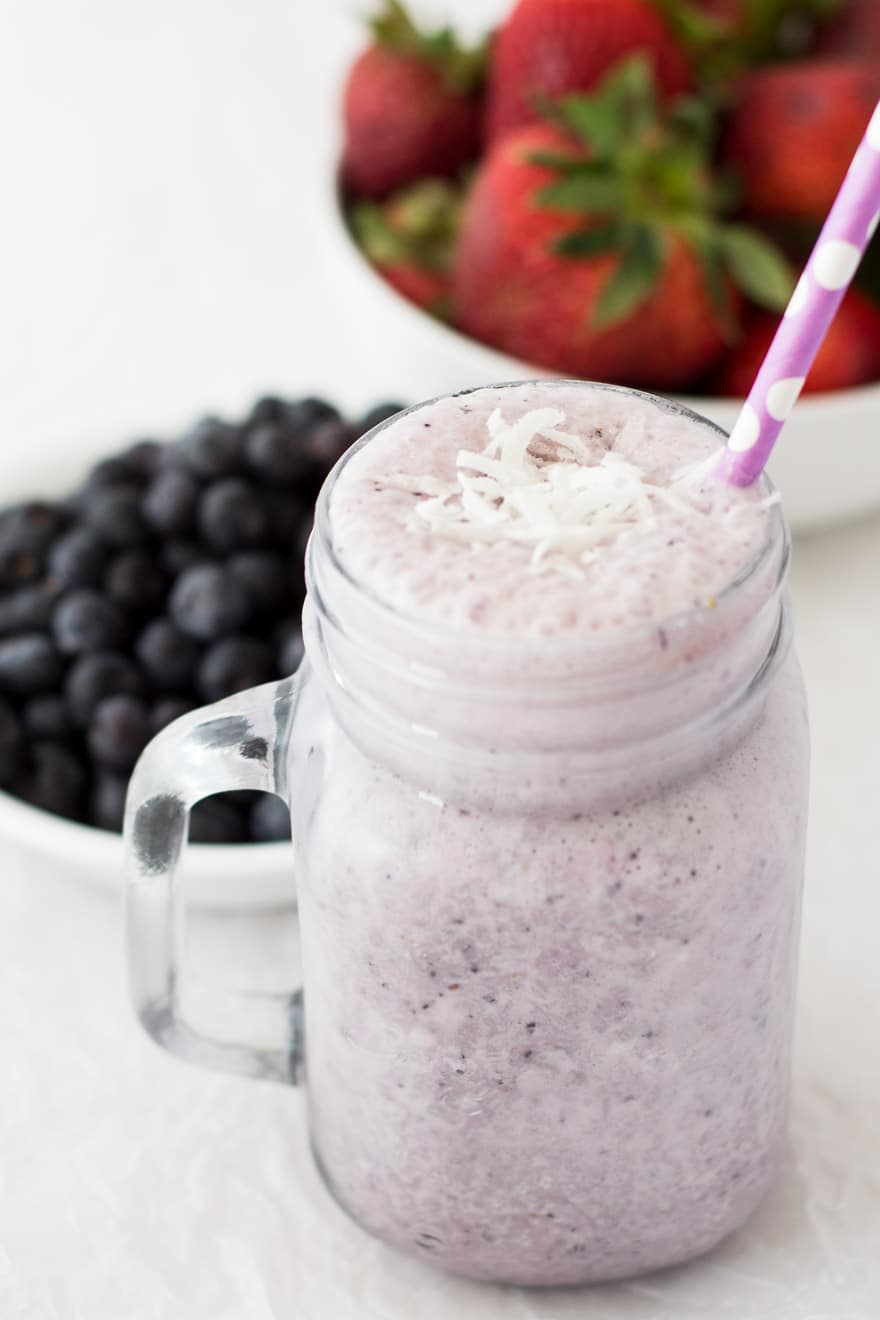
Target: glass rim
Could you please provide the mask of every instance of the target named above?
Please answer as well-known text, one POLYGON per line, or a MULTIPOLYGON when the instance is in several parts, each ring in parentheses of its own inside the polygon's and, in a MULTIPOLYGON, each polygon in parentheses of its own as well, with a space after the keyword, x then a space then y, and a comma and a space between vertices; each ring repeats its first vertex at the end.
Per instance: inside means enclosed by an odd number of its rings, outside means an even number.
MULTIPOLYGON (((666 412, 686 418, 715 433, 723 445, 729 437, 721 426, 681 402, 632 387, 570 378, 545 379, 531 378, 479 385, 439 394, 393 414, 359 438, 339 459, 324 482, 316 503, 314 527, 307 558, 307 586, 319 610, 342 628, 342 623, 329 608, 315 577, 313 561, 317 545, 333 571, 373 607, 393 621, 395 626, 409 628, 426 638, 454 636, 460 642, 488 649, 535 646, 561 652, 567 649, 599 649, 661 629, 674 631, 706 612, 699 602, 654 620, 592 632, 575 631, 554 635, 520 635, 480 628, 470 628, 400 610, 351 572, 339 558, 333 540, 330 506, 335 487, 350 461, 388 427, 437 403, 453 398, 464 398, 481 392, 530 387, 549 389, 564 387, 636 396, 666 412)), ((790 532, 779 501, 768 507, 766 534, 759 548, 730 581, 715 593, 713 611, 715 615, 766 566, 776 546, 780 548, 780 562, 772 590, 775 596, 786 579, 790 557, 790 532)), ((758 479, 767 498, 778 492, 766 471, 758 479)))

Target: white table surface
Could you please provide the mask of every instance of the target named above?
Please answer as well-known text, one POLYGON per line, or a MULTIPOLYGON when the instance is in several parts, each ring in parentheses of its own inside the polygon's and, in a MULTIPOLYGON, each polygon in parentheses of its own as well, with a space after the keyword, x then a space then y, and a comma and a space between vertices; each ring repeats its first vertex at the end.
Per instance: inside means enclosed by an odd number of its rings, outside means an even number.
MULTIPOLYGON (((326 1195, 309 1161, 301 1096, 279 1087, 204 1074, 164 1057, 135 1029, 125 998, 117 902, 33 866, 0 841, 0 1317, 7 1320, 468 1320, 873 1320, 880 1316, 880 861, 876 765, 880 712, 880 528, 879 519, 797 545, 793 589, 814 723, 814 776, 790 1158, 769 1203, 739 1237, 693 1267, 625 1285, 580 1292, 525 1293, 450 1280, 375 1243, 350 1224, 326 1195)), ((341 5, 314 0, 125 0, 33 0, 0 10, 0 115, 5 198, 0 219, 0 444, 26 446, 91 428, 137 430, 142 421, 240 404, 260 388, 325 389, 357 406, 371 397, 356 360, 338 360, 333 325, 345 308, 329 305, 311 251, 308 178, 322 160, 330 70, 358 38, 341 5)), ((193 921, 194 957, 203 971, 251 985, 281 984, 296 972, 293 919, 201 917, 193 921)))

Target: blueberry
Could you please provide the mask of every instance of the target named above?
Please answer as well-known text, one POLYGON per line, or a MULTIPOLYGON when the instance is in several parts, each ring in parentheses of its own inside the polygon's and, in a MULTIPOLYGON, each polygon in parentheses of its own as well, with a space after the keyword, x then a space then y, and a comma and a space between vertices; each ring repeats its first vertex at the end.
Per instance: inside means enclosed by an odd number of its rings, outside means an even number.
POLYGON ((176 446, 173 456, 174 461, 182 465, 198 476, 210 479, 215 479, 235 472, 239 467, 241 451, 241 435, 237 428, 212 417, 208 417, 199 422, 176 446))
POLYGON ((143 679, 132 661, 120 652, 103 651, 84 655, 73 664, 67 676, 64 691, 72 717, 78 725, 84 726, 89 723, 96 707, 103 698, 118 694, 139 695, 144 689, 143 679))
POLYGON ((34 739, 47 739, 62 741, 71 737, 76 733, 76 727, 68 704, 63 695, 54 692, 32 697, 23 707, 22 722, 27 735, 34 739))
POLYGON ((52 545, 47 556, 46 570, 48 578, 63 587, 95 586, 100 581, 107 558, 107 548, 96 532, 85 526, 77 526, 62 534, 52 545))
POLYGON ((269 526, 269 536, 272 543, 287 556, 296 546, 299 529, 305 517, 311 517, 311 503, 308 507, 308 513, 298 498, 283 490, 266 490, 263 494, 263 502, 269 526))
POLYGON ((77 819, 81 818, 86 785, 86 771, 77 758, 66 746, 49 741, 39 741, 30 746, 24 771, 14 785, 16 794, 33 805, 62 816, 77 819))
POLYGON ((291 620, 280 626, 278 633, 277 667, 280 675, 286 677, 296 672, 303 660, 305 652, 302 637, 300 620, 291 620))
POLYGON ((242 843, 247 841, 247 824, 244 814, 229 802, 215 798, 206 799, 196 804, 190 816, 189 838, 191 842, 216 844, 225 843, 242 843))
POLYGON ((283 422, 266 422, 255 428, 248 437, 245 448, 248 463, 261 478, 268 482, 292 483, 301 478, 307 470, 308 462, 299 438, 284 427, 283 422))
POLYGON ((82 514, 87 525, 110 545, 119 548, 125 548, 143 545, 149 538, 149 530, 140 508, 141 496, 137 487, 127 484, 100 487, 84 496, 82 514))
POLYGON ((166 541, 160 546, 159 556, 162 567, 171 578, 175 578, 181 574, 187 569, 204 563, 209 556, 204 546, 198 541, 179 538, 173 538, 166 541))
POLYGON ((169 602, 171 616, 180 629, 198 641, 212 641, 239 628, 247 619, 249 612, 248 600, 243 587, 229 571, 219 565, 203 563, 185 570, 178 579, 172 591, 169 602))
POLYGON ((339 420, 339 413, 334 406, 319 397, 309 396, 288 404, 285 413, 285 426, 295 434, 303 434, 316 425, 329 420, 334 421, 339 420))
POLYGON ((80 496, 86 497, 97 489, 118 486, 123 486, 133 481, 133 476, 124 456, 117 455, 99 461, 90 470, 80 490, 80 496))
POLYGON ((198 645, 168 618, 161 617, 150 622, 135 641, 135 655, 144 672, 157 690, 178 690, 186 687, 191 683, 199 653, 198 645))
POLYGON ((154 476, 158 471, 164 458, 165 446, 155 440, 149 439, 143 439, 130 445, 122 457, 122 461, 130 474, 134 477, 146 480, 154 476))
POLYGON ((124 640, 126 630, 122 614, 115 604, 93 588, 79 588, 65 595, 56 607, 52 619, 52 631, 59 650, 68 655, 115 648, 124 640))
POLYGON ((52 585, 46 582, 33 585, 28 585, 6 594, 0 593, 0 637, 25 632, 45 630, 48 626, 60 592, 52 585))
POLYGON ((143 498, 142 511, 149 525, 159 534, 165 536, 176 536, 188 533, 194 526, 201 486, 192 474, 180 468, 167 468, 157 474, 148 487, 143 498))
POLYGON ((89 817, 91 823, 99 828, 118 833, 122 831, 128 782, 126 776, 101 768, 95 778, 90 796, 89 817))
POLYGON ((260 398, 255 402, 249 414, 245 424, 246 428, 250 429, 267 422, 278 422, 284 420, 288 406, 285 401, 276 396, 267 395, 260 398))
POLYGON ((212 484, 201 497, 198 513, 199 528, 204 541, 218 553, 228 553, 238 549, 260 544, 267 534, 268 520, 265 508, 255 488, 244 479, 232 477, 212 484))
POLYGON ((165 574, 155 558, 144 551, 133 550, 124 552, 116 557, 109 566, 104 585, 109 597, 122 608, 131 612, 145 614, 152 612, 164 599, 167 583, 165 574))
POLYGON ((136 697, 124 694, 106 697, 96 705, 87 733, 88 748, 94 760, 101 765, 119 771, 130 770, 149 739, 149 723, 145 705, 136 697))
POLYGON ((253 613, 270 611, 281 605, 290 593, 291 575, 280 555, 271 552, 251 550, 240 552, 229 559, 227 564, 229 571, 238 581, 246 592, 253 613))
POLYGON ((0 787, 5 787, 12 782, 19 770, 22 745, 21 729, 15 711, 6 701, 0 698, 0 787))
POLYGON ((32 581, 41 576, 46 553, 51 542, 64 526, 64 516, 58 507, 40 501, 11 506, 0 514, 0 587, 12 587, 32 581))
POLYGON ((340 419, 327 419, 311 427, 306 434, 303 441, 304 454, 312 470, 322 480, 351 445, 356 437, 351 428, 340 419))
POLYGON ((269 681, 275 676, 272 651, 267 643, 245 636, 231 636, 219 641, 206 652, 198 668, 196 682, 198 692, 204 701, 211 702, 269 681))
POLYGON ((358 436, 365 434, 405 409, 407 405, 396 401, 380 403, 369 410, 359 419, 354 428, 358 436))
POLYGON ((63 670, 63 661, 52 641, 43 633, 30 632, 0 641, 0 688, 8 692, 22 695, 49 691, 57 684, 63 670))
POLYGON ((193 702, 185 697, 162 697, 152 708, 149 714, 149 720, 150 736, 153 736, 182 716, 190 712, 193 708, 193 702))
POLYGON ((251 838, 256 842, 272 842, 291 839, 291 826, 289 809, 286 803, 273 794, 261 794, 258 802, 250 810, 249 821, 251 838))

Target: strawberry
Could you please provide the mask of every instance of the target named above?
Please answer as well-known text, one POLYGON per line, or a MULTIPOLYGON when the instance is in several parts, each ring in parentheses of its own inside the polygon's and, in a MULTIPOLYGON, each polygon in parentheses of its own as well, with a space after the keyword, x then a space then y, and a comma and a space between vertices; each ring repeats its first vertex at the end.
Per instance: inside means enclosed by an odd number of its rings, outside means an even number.
POLYGON ((540 118, 539 99, 592 89, 612 66, 629 53, 643 51, 650 60, 660 87, 667 97, 683 92, 691 84, 688 61, 650 0, 519 0, 509 18, 498 30, 493 45, 488 114, 489 138, 494 143, 506 134, 540 118))
POLYGON ((880 95, 880 61, 815 60, 759 70, 741 79, 726 136, 726 158, 742 177, 746 208, 757 216, 822 221, 833 201, 880 95))
POLYGON ((512 354, 561 373, 660 388, 679 387, 710 368, 721 354, 741 300, 735 284, 742 283, 751 296, 782 306, 792 287, 791 274, 773 248, 744 227, 722 225, 719 216, 725 199, 709 172, 710 146, 703 117, 689 100, 661 117, 648 61, 634 56, 609 75, 593 98, 565 98, 550 122, 530 126, 498 142, 476 180, 464 212, 453 276, 454 314, 461 329, 512 354))
MULTIPOLYGON (((804 388, 807 393, 846 389, 880 379, 880 309, 861 293, 851 289, 845 296, 837 316, 823 344, 804 388)), ((755 313, 743 342, 728 358, 713 381, 714 393, 743 399, 748 394, 778 327, 778 319, 766 313, 755 313)))
POLYGON ((385 0, 385 8, 372 24, 375 41, 354 63, 345 86, 343 109, 345 132, 343 174, 349 188, 358 195, 379 197, 422 177, 451 175, 478 154, 481 128, 480 87, 484 62, 484 52, 462 50, 450 29, 425 35, 416 28, 399 0, 385 0))
POLYGON ((653 0, 672 31, 686 50, 703 83, 725 83, 732 75, 753 69, 756 65, 805 56, 814 45, 819 24, 838 8, 841 0, 653 0))
POLYGON ((448 315, 450 299, 450 271, 461 206, 458 191, 444 180, 427 180, 393 195, 383 202, 361 201, 352 208, 350 219, 355 236, 365 255, 389 283, 404 297, 430 313, 442 318, 448 315))
POLYGON ((880 4, 875 0, 848 0, 840 13, 827 26, 820 35, 818 50, 823 54, 859 57, 880 57, 880 4))

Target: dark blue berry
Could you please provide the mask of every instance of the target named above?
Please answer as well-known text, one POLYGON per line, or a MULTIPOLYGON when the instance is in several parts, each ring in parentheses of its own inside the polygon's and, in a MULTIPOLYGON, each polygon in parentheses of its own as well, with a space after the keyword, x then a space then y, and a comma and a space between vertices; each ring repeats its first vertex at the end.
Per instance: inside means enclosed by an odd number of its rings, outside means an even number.
POLYGON ((355 435, 351 428, 340 419, 329 419, 312 426, 306 433, 302 443, 305 457, 319 484, 354 441, 355 435))
POLYGON ((124 619, 118 607, 95 589, 89 588, 79 588, 65 595, 56 607, 52 619, 52 630, 57 646, 62 653, 72 655, 115 648, 124 640, 126 633, 124 619))
POLYGON ((137 487, 126 484, 98 488, 87 495, 83 501, 83 516, 87 525, 112 547, 121 548, 140 546, 149 540, 149 529, 141 512, 141 495, 137 487))
POLYGON ((12 587, 32 581, 41 576, 48 547, 61 530, 65 520, 62 511, 56 506, 39 502, 32 502, 13 506, 0 513, 0 587, 12 587))
POLYGON ((139 695, 144 689, 143 679, 132 661, 126 656, 117 652, 105 651, 84 655, 75 662, 68 673, 64 687, 64 693, 72 715, 78 725, 84 728, 90 721, 95 709, 101 700, 110 695, 122 694, 139 695))
POLYGON ((255 488, 243 478, 231 477, 213 484, 202 494, 198 511, 198 522, 202 538, 212 549, 221 554, 260 544, 267 534, 268 520, 264 504, 255 488))
POLYGON ((64 745, 48 741, 33 743, 28 749, 27 761, 22 774, 15 783, 15 793, 33 805, 62 816, 77 819, 81 818, 86 788, 86 772, 73 752, 64 745))
POLYGON ((329 420, 334 421, 339 419, 339 411, 327 401, 315 396, 309 396, 299 400, 293 401, 287 405, 285 413, 285 426, 295 434, 303 435, 312 427, 329 420))
POLYGON ((190 841, 196 843, 216 844, 227 843, 243 843, 247 841, 247 823, 244 813, 229 802, 212 797, 196 804, 191 813, 189 835, 190 841))
POLYGON ((191 711, 194 707, 193 701, 183 697, 174 696, 161 698, 152 708, 149 715, 150 736, 152 737, 177 719, 191 711))
POLYGON ((22 712, 22 723, 28 738, 62 741, 76 735, 76 725, 65 697, 55 692, 32 697, 25 705, 22 712))
POLYGON ((251 429, 266 422, 278 422, 284 419, 288 406, 286 402, 277 396, 266 395, 260 398, 253 405, 245 423, 246 429, 251 429))
POLYGON ((161 617, 150 622, 136 640, 134 650, 137 660, 155 688, 161 691, 174 691, 186 688, 191 684, 199 652, 197 644, 168 618, 161 617))
POLYGON ((122 457, 126 468, 133 477, 146 480, 154 476, 161 466, 164 456, 165 446, 156 440, 144 439, 131 444, 122 457))
POLYGON ((211 702, 269 681, 276 675, 271 648, 264 642, 245 636, 231 636, 215 643, 204 655, 198 667, 196 682, 197 690, 204 701, 211 702))
POLYGON ((283 603, 291 591, 291 574, 281 556, 272 552, 252 550, 239 552, 228 560, 228 569, 246 591, 253 614, 273 610, 283 603))
POLYGON ((50 583, 44 583, 20 587, 16 590, 5 594, 0 593, 0 638, 18 633, 43 630, 47 628, 59 596, 58 590, 50 583))
POLYGON ((90 795, 89 818, 92 824, 102 829, 119 833, 123 826, 128 781, 125 775, 100 768, 95 777, 90 795))
POLYGON ((248 437, 245 446, 246 457, 250 466, 264 481, 271 482, 292 483, 300 479, 308 470, 308 461, 299 436, 293 434, 280 422, 266 422, 255 428, 248 437))
POLYGON ((185 570, 174 585, 169 601, 171 617, 181 630, 199 641, 211 641, 233 632, 245 622, 250 611, 245 591, 235 577, 224 567, 214 564, 201 564, 185 570))
POLYGON ((29 632, 0 641, 0 689, 18 695, 50 691, 56 685, 63 671, 63 661, 52 641, 43 633, 29 632))
POLYGON ((174 463, 183 465, 198 476, 208 479, 220 478, 237 470, 241 455, 241 434, 237 428, 214 418, 208 417, 199 422, 178 444, 170 457, 174 463))
POLYGON ((273 794, 261 794, 258 802, 251 808, 249 819, 251 838, 256 842, 273 842, 291 839, 291 826, 289 809, 286 803, 273 794))
POLYGON ((47 556, 46 571, 50 580, 63 587, 96 586, 100 580, 107 560, 107 547, 99 536, 88 527, 76 526, 61 535, 52 545, 47 556))
POLYGON ((164 542, 161 546, 159 552, 160 563, 169 577, 176 578, 187 569, 204 564, 209 555, 204 546, 198 541, 179 538, 174 538, 164 542))
POLYGON ((19 772, 22 747, 21 727, 15 712, 9 704, 0 697, 0 787, 5 787, 11 783, 19 772))
POLYGON ((85 499, 97 489, 111 487, 124 486, 135 481, 124 455, 116 455, 99 461, 90 470, 80 490, 80 495, 85 499))
POLYGON ((374 406, 364 414, 355 425, 354 429, 358 437, 365 434, 405 409, 408 406, 395 400, 391 402, 384 402, 374 406))
POLYGON ((143 551, 132 550, 124 552, 116 557, 108 567, 104 585, 108 596, 117 604, 131 613, 147 614, 155 610, 163 601, 167 584, 166 575, 154 557, 143 551))
POLYGON ((149 738, 150 732, 147 711, 143 703, 137 697, 126 695, 113 695, 105 698, 96 705, 87 733, 88 748, 94 760, 101 765, 117 771, 130 770, 149 738))
POLYGON ((151 527, 162 536, 178 536, 189 533, 194 528, 197 507, 201 492, 201 484, 191 473, 181 468, 172 467, 161 471, 155 476, 143 497, 142 508, 144 516, 151 527))

